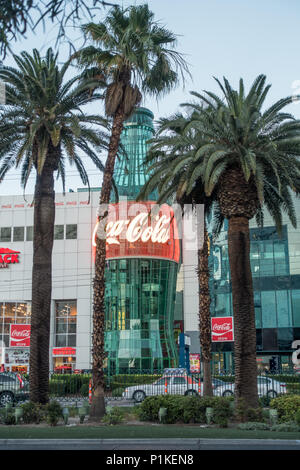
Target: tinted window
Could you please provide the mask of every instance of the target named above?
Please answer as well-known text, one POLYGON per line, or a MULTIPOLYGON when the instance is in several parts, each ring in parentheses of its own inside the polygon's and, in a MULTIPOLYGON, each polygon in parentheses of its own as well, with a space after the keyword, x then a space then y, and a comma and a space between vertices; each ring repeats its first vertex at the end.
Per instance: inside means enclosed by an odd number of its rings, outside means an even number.
POLYGON ((186 378, 184 377, 174 377, 173 384, 176 385, 180 384, 180 385, 184 384, 185 386, 186 382, 186 378))
POLYGON ((26 229, 26 241, 33 241, 33 226, 28 226, 26 229))
POLYGON ((13 241, 15 242, 20 241, 24 241, 24 227, 14 227, 13 234, 13 241))
POLYGON ((75 224, 68 224, 70 225, 66 225, 66 239, 76 239, 77 237, 77 225, 75 224))
POLYGON ((56 240, 60 239, 64 239, 64 225, 55 225, 54 230, 54 239, 56 240))
POLYGON ((268 382, 268 379, 264 378, 258 378, 257 381, 257 383, 261 385, 265 385, 268 384, 269 380, 268 382))
POLYGON ((0 382, 3 383, 10 383, 15 382, 15 378, 8 376, 4 375, 0 375, 0 382))
POLYGON ((172 377, 164 377, 160 379, 156 382, 154 383, 157 385, 164 385, 166 381, 168 385, 169 384, 172 377))
POLYGON ((3 242, 10 242, 11 240, 11 227, 2 227, 0 231, 0 241, 3 242))

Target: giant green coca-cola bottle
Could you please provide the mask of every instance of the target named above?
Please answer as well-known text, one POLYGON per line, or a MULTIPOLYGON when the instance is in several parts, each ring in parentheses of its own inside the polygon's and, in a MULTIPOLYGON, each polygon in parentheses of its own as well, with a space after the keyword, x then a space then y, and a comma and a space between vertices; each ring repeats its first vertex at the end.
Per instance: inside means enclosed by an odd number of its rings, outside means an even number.
POLYGON ((109 374, 162 370, 167 367, 176 367, 178 360, 173 328, 177 274, 179 265, 180 249, 179 241, 176 237, 176 222, 174 218, 170 221, 170 208, 166 204, 150 220, 149 213, 155 203, 157 195, 155 193, 136 210, 135 198, 148 178, 143 163, 147 149, 147 142, 154 134, 152 112, 145 108, 137 108, 135 112, 125 123, 121 139, 122 145, 115 168, 114 177, 119 193, 119 204, 112 197, 111 206, 114 216, 107 224, 107 243, 106 247, 107 257, 106 284, 106 333, 107 369, 109 374))

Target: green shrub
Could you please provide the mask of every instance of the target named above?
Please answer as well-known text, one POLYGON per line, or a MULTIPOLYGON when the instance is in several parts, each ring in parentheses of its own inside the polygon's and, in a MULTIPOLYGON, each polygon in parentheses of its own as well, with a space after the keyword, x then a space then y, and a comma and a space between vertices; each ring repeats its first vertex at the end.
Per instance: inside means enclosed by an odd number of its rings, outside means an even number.
POLYGON ((62 418, 62 409, 61 405, 57 402, 55 401, 51 401, 53 402, 48 403, 45 408, 46 414, 46 419, 48 423, 52 426, 58 425, 57 424, 60 418, 62 418))
POLYGON ((260 406, 265 407, 269 407, 270 403, 272 399, 268 396, 263 396, 259 398, 259 402, 260 406))
POLYGON ((300 395, 284 395, 271 400, 270 404, 271 408, 277 409, 279 423, 283 423, 293 421, 297 412, 300 408, 300 395))
POLYGON ((298 383, 287 383, 286 387, 287 389, 287 393, 290 394, 299 394, 300 392, 300 384, 298 383))
POLYGON ((248 408, 246 412, 246 417, 248 422, 259 422, 263 421, 263 417, 262 408, 248 408))
POLYGON ((87 384, 87 387, 91 378, 91 374, 53 374, 51 377, 50 384, 51 386, 51 382, 55 382, 55 383, 59 382, 64 384, 64 393, 67 394, 73 395, 77 395, 81 393, 81 388, 82 386, 87 384))
POLYGON ((84 385, 83 383, 80 389, 80 395, 86 397, 90 396, 89 395, 89 385, 88 383, 84 383, 84 385))
POLYGON ((117 407, 113 407, 113 409, 112 409, 106 413, 102 420, 104 423, 112 425, 120 424, 124 419, 124 416, 121 410, 117 407))
POLYGON ((300 407, 295 414, 295 421, 300 427, 300 407))
POLYGON ((43 420, 44 416, 44 411, 42 407, 42 405, 34 403, 29 401, 21 405, 20 405, 23 411, 23 414, 22 419, 25 424, 29 424, 33 423, 38 424, 43 420))
POLYGON ((265 423, 259 422, 245 422, 238 425, 238 429, 245 430, 269 430, 269 425, 265 423))
POLYGON ((64 382, 59 380, 51 380, 49 383, 49 391, 50 395, 55 396, 64 396, 66 393, 66 386, 64 382))
POLYGON ((14 411, 14 409, 9 409, 1 408, 0 411, 0 422, 1 424, 10 425, 15 425, 16 423, 14 411))
POLYGON ((158 413, 160 408, 163 407, 167 409, 167 414, 164 421, 169 424, 178 422, 191 423, 206 423, 206 408, 210 407, 213 408, 213 422, 217 424, 224 425, 224 423, 232 414, 232 412, 229 399, 224 397, 199 397, 176 395, 161 395, 157 396, 147 397, 140 406, 139 416, 142 421, 158 421, 158 413))
POLYGON ((299 425, 293 422, 285 422, 287 423, 276 424, 278 425, 271 426, 270 430, 272 431, 281 432, 296 432, 300 431, 299 425))

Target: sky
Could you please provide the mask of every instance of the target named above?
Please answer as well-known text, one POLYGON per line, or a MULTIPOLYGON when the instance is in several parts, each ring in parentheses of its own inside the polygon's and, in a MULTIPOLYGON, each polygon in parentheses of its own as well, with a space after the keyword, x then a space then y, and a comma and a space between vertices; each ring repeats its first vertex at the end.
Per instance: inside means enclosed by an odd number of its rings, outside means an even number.
MULTIPOLYGON (((227 78, 233 87, 237 87, 240 77, 244 80, 246 90, 250 87, 257 75, 265 73, 268 83, 273 84, 264 105, 269 106, 280 98, 300 93, 300 0, 170 0, 128 1, 110 0, 124 6, 147 3, 155 15, 155 19, 177 35, 177 50, 183 54, 189 65, 191 78, 187 77, 184 87, 180 84, 179 88, 158 100, 145 96, 142 105, 152 110, 156 119, 169 116, 180 110, 180 104, 193 100, 190 91, 202 92, 208 90, 220 94, 220 90, 214 78, 227 78)), ((35 33, 27 33, 27 37, 11 44, 14 53, 18 54, 24 50, 30 52, 36 47, 42 54, 50 46, 55 49, 56 44, 57 25, 48 20, 44 30, 41 26, 35 33)), ((12 169, 0 185, 0 195, 23 194, 18 171, 12 169)), ((66 191, 83 186, 77 175, 74 168, 68 168, 67 173, 66 191)), ((82 39, 79 23, 76 28, 68 27, 68 34, 76 48, 81 46, 82 39)), ((102 177, 91 164, 87 164, 91 186, 100 186, 102 177)), ((69 47, 61 42, 58 48, 60 62, 68 59, 69 47)), ((295 102, 285 109, 300 119, 300 102, 295 102)), ((33 173, 26 190, 26 194, 32 194, 35 179, 33 173)), ((4 65, 14 65, 14 59, 9 55, 4 61, 4 65)), ((106 9, 93 20, 102 20, 106 9)), ((61 184, 57 182, 55 188, 56 192, 61 192, 61 184)), ((81 18, 81 24, 88 22, 90 18, 81 18)), ((102 113, 101 104, 96 110, 102 113)), ((90 111, 95 112, 94 104, 90 111)), ((107 155, 103 154, 103 163, 107 155)))

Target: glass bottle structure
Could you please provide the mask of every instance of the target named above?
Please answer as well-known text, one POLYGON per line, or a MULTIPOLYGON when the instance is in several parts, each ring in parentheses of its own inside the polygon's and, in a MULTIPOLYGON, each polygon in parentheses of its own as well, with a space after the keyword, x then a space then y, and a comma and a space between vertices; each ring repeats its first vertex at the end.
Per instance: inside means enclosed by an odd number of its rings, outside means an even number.
POLYGON ((141 203, 143 207, 133 214, 121 215, 136 207, 136 197, 147 180, 147 175, 144 163, 148 146, 147 142, 154 134, 152 111, 142 107, 136 109, 130 118, 125 122, 121 137, 121 144, 118 158, 115 165, 114 178, 119 193, 119 203, 111 197, 111 205, 117 214, 112 222, 107 223, 106 268, 106 286, 105 301, 106 305, 105 348, 107 352, 107 372, 111 375, 120 373, 161 371, 164 367, 177 367, 178 361, 177 347, 175 343, 173 327, 177 277, 180 259, 180 246, 173 217, 168 219, 169 213, 167 204, 156 216, 151 218, 152 228, 147 228, 144 223, 148 221, 149 212, 153 207, 157 198, 155 193, 151 194, 148 201, 141 203), (122 223, 124 228, 122 238, 119 234, 122 223))

